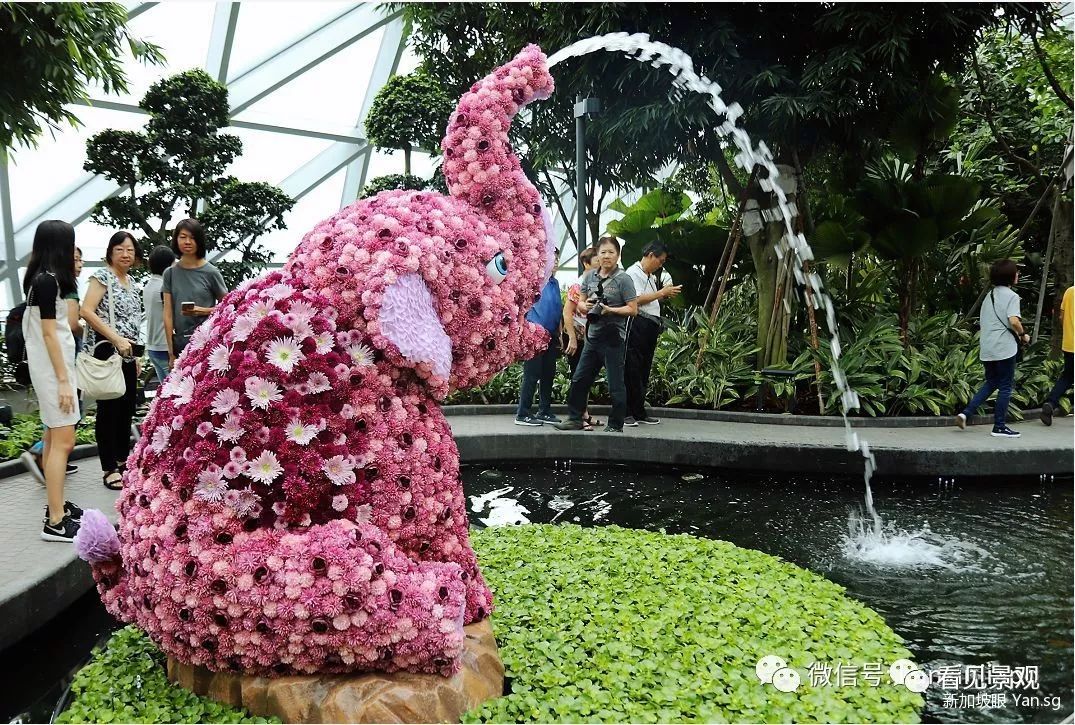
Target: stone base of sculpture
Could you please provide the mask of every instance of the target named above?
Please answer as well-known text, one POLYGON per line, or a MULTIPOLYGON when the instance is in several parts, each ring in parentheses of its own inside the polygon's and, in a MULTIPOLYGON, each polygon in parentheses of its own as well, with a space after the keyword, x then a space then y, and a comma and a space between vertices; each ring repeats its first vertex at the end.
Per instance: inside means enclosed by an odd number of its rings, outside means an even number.
POLYGON ((167 673, 170 680, 200 695, 245 709, 258 716, 276 716, 286 723, 437 723, 458 722, 464 712, 503 694, 504 668, 499 655, 490 620, 486 620, 465 627, 466 640, 460 671, 448 678, 433 674, 395 673, 360 673, 348 675, 318 675, 288 676, 273 678, 224 672, 217 673, 168 658, 167 673))

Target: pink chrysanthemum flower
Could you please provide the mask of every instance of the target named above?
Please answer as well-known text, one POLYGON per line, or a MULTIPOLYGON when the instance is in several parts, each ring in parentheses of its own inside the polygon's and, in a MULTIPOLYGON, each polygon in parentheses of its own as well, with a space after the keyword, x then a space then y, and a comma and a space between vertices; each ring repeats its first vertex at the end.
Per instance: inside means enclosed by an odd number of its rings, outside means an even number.
POLYGON ((317 354, 326 354, 333 349, 334 343, 332 333, 325 331, 314 336, 314 341, 316 346, 315 350, 317 354))
POLYGON ((263 300, 257 300, 251 307, 247 313, 256 320, 260 320, 268 316, 273 310, 272 306, 267 302, 263 300))
POLYGON ((172 429, 167 426, 158 426, 154 431, 153 436, 151 440, 150 447, 155 453, 161 453, 167 446, 172 434, 172 429))
POLYGON ((248 488, 236 490, 229 490, 225 496, 225 502, 238 516, 243 518, 251 516, 260 511, 259 498, 257 493, 248 488))
POLYGON ((357 507, 355 518, 355 522, 361 524, 369 524, 372 520, 372 506, 369 504, 364 504, 357 507))
POLYGON ((224 442, 233 442, 239 439, 243 435, 244 430, 240 422, 240 416, 234 412, 228 414, 221 426, 216 429, 217 437, 224 442))
POLYGON ((258 324, 259 320, 249 315, 244 315, 236 319, 231 331, 231 339, 236 342, 245 341, 256 328, 258 324))
POLYGON ((217 392, 212 401, 212 413, 219 415, 223 415, 229 412, 239 404, 240 400, 240 392, 231 388, 224 388, 217 392))
POLYGON ((296 364, 302 361, 305 357, 294 337, 277 338, 268 344, 266 354, 266 361, 286 373, 291 373, 296 364))
POLYGON ((207 421, 204 421, 198 424, 197 431, 196 431, 198 436, 203 438, 208 436, 213 430, 213 424, 207 421))
POLYGON ((300 300, 292 303, 289 309, 289 313, 299 320, 303 320, 309 322, 316 316, 317 310, 308 301, 300 300))
POLYGON ((182 429, 185 423, 185 418, 181 415, 176 415, 172 417, 171 426, 174 430, 178 430, 182 429))
POLYGON ((332 483, 338 486, 347 485, 355 482, 356 478, 354 471, 348 467, 347 461, 343 455, 337 455, 325 461, 322 467, 322 470, 332 483))
POLYGON ((283 468, 278 461, 275 454, 272 451, 265 450, 257 457, 248 462, 247 466, 246 475, 250 478, 264 484, 270 484, 283 472, 283 468))
POLYGON ((246 396, 250 399, 252 407, 259 409, 267 410, 271 404, 281 400, 283 396, 279 387, 275 383, 266 380, 257 376, 253 376, 245 381, 246 396))
POLYGON ((240 446, 235 446, 230 450, 229 455, 230 460, 240 463, 245 463, 247 459, 247 454, 244 448, 240 446))
POLYGON ((291 296, 295 290, 287 284, 283 283, 279 283, 263 290, 263 295, 268 298, 274 300, 281 300, 291 296))
POLYGON ((341 494, 333 497, 331 504, 332 507, 335 511, 340 512, 344 511, 348 505, 348 500, 347 496, 341 494))
POLYGON ((222 374, 230 368, 229 358, 231 353, 231 349, 223 344, 218 344, 209 355, 208 362, 208 367, 211 371, 222 374))
POLYGON ((310 392, 313 394, 320 393, 324 393, 328 390, 332 390, 332 383, 329 382, 329 376, 322 372, 314 372, 310 374, 310 380, 305 383, 310 386, 310 392))
POLYGON ((227 479, 231 480, 237 477, 243 473, 245 469, 245 462, 241 463, 233 460, 224 465, 222 470, 223 476, 227 479))
POLYGON ((287 429, 287 439, 292 442, 303 446, 308 445, 316 436, 319 430, 314 426, 302 423, 298 418, 293 418, 289 423, 287 429))
POLYGON ((213 503, 217 503, 221 501, 223 497, 228 490, 228 485, 222 476, 220 472, 214 472, 206 470, 199 473, 195 487, 194 496, 202 500, 213 503))
POLYGON ((175 404, 180 405, 188 403, 193 395, 195 384, 194 378, 188 375, 178 376, 173 375, 166 378, 164 388, 161 392, 162 396, 168 398, 175 398, 175 404))

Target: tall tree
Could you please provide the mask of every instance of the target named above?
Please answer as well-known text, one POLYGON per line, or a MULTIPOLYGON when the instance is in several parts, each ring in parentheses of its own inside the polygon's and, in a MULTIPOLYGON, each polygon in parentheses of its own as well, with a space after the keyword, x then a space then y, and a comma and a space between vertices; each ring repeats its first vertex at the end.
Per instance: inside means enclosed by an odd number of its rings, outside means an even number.
POLYGON ((229 124, 228 90, 202 70, 192 70, 164 79, 152 85, 139 104, 151 117, 144 131, 104 130, 88 140, 85 170, 102 175, 124 186, 124 192, 96 204, 93 220, 107 226, 132 229, 149 245, 168 243, 172 220, 177 215, 198 217, 206 224, 208 237, 217 252, 238 251, 239 260, 219 263, 230 287, 264 267, 271 255, 257 239, 268 230, 286 228, 282 218, 295 201, 277 187, 261 182, 243 182, 223 172, 243 152, 240 138, 220 131, 229 124))
POLYGON ((132 36, 127 27, 127 13, 122 4, 109 2, 89 3, 0 2, 0 151, 15 144, 34 145, 43 127, 57 128, 62 122, 78 126, 79 120, 68 104, 87 98, 86 86, 97 82, 109 93, 127 91, 127 79, 122 67, 122 56, 126 48, 138 59, 153 63, 164 62, 159 47, 132 36))
POLYGON ((448 118, 453 108, 452 100, 438 79, 420 69, 410 74, 392 77, 376 95, 365 120, 365 130, 371 144, 381 149, 401 149, 404 153, 404 175, 411 175, 411 150, 415 147, 439 154, 439 145, 447 126, 448 118))

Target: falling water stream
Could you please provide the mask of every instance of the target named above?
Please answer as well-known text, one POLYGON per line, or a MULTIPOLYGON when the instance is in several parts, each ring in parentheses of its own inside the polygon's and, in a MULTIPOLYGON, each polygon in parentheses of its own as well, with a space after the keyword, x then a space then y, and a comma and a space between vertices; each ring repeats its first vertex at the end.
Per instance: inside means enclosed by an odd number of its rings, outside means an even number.
POLYGON ((694 72, 692 59, 681 50, 652 40, 645 34, 613 33, 581 40, 553 54, 549 59, 550 68, 567 59, 599 51, 622 52, 641 62, 665 68, 673 75, 673 88, 708 95, 710 106, 722 121, 716 128, 722 136, 730 139, 737 149, 735 163, 749 173, 758 165, 768 173, 758 174, 761 188, 775 196, 786 231, 774 249, 779 259, 790 254, 794 260, 793 271, 798 284, 810 287, 814 309, 824 310, 832 355, 832 375, 839 394, 848 452, 858 451, 864 459, 865 510, 850 513, 843 549, 845 556, 880 566, 946 565, 966 558, 966 546, 957 540, 935 535, 927 527, 910 533, 883 522, 874 505, 870 481, 877 465, 867 441, 852 430, 847 413, 859 407, 858 395, 849 385, 839 363, 841 349, 832 298, 825 292, 819 274, 806 270, 805 263, 815 258, 803 234, 795 232, 792 224, 794 213, 782 188, 776 183, 779 173, 770 150, 762 141, 755 147, 746 131, 735 124, 744 113, 739 103, 725 104, 720 95, 722 89, 717 83, 694 72))

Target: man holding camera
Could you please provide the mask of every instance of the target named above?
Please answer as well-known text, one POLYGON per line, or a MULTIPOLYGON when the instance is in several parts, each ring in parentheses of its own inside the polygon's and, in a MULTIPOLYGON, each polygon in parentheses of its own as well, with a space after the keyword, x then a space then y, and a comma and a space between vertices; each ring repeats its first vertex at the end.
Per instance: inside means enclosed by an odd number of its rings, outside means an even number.
POLYGON ((618 267, 620 244, 614 236, 604 236, 596 244, 598 266, 585 274, 579 283, 584 301, 576 305, 587 317, 586 339, 581 358, 573 376, 568 398, 569 418, 555 427, 561 430, 581 430, 584 426, 582 417, 587 405, 589 389, 603 366, 605 368, 612 404, 612 409, 604 432, 622 432, 627 403, 624 379, 624 351, 627 319, 637 314, 636 294, 631 278, 618 267))
POLYGON ((673 286, 670 277, 661 273, 668 256, 667 246, 657 240, 647 244, 642 251, 642 258, 627 269, 626 274, 630 276, 638 295, 636 299, 639 309, 637 316, 628 319, 626 327, 626 341, 625 382, 627 394, 627 416, 623 425, 636 427, 639 423, 653 425, 659 424, 660 420, 647 414, 645 407, 645 399, 654 355, 659 336, 663 328, 659 301, 678 295, 682 286, 673 286))

